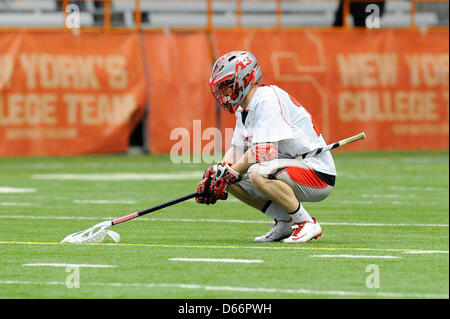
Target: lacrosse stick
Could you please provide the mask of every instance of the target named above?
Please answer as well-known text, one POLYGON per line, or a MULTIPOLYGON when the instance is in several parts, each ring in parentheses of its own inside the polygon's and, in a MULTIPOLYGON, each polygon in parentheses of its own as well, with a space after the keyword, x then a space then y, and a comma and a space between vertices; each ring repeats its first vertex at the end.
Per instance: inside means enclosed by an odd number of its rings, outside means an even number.
MULTIPOLYGON (((102 242, 107 235, 111 237, 116 243, 120 241, 120 234, 109 229, 111 227, 118 224, 164 208, 187 200, 197 196, 197 192, 195 192, 190 194, 180 197, 142 211, 133 213, 110 221, 105 221, 97 224, 85 230, 74 233, 64 238, 61 242, 64 243, 97 243, 102 242)), ((314 156, 320 153, 331 150, 349 143, 362 139, 366 137, 364 132, 356 135, 332 144, 326 146, 300 155, 296 157, 303 159, 314 156)))
POLYGON ((326 151, 330 151, 331 150, 350 143, 366 138, 366 136, 364 132, 362 132, 356 135, 342 140, 328 145, 324 147, 318 148, 309 152, 296 156, 297 159, 303 159, 311 157, 319 154, 326 151))
POLYGON ((131 214, 109 221, 105 221, 97 224, 85 230, 74 233, 64 238, 61 242, 64 243, 97 243, 102 242, 107 235, 111 237, 116 243, 120 241, 120 236, 118 233, 108 229, 113 226, 121 223, 141 216, 161 209, 184 201, 188 200, 197 196, 197 192, 189 194, 158 205, 149 208, 139 212, 135 212, 131 214))

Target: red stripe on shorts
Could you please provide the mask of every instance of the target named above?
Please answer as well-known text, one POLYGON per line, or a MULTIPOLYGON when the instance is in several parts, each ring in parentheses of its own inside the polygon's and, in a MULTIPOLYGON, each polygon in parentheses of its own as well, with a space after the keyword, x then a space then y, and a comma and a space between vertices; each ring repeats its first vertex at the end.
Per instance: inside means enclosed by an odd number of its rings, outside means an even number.
POLYGON ((328 186, 328 184, 321 180, 317 175, 314 170, 300 167, 294 167, 292 166, 285 169, 284 172, 287 172, 291 179, 298 184, 299 184, 315 188, 324 188, 328 186))

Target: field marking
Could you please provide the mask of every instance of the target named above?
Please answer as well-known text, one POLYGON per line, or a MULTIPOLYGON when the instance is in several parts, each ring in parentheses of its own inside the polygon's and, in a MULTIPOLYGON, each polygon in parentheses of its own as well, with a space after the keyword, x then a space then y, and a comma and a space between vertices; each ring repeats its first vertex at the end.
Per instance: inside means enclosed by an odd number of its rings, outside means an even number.
POLYGON ((311 255, 307 257, 327 258, 353 258, 372 259, 401 259, 401 257, 397 256, 376 256, 370 255, 372 256, 366 255, 350 255, 343 254, 339 255, 311 255))
MULTIPOLYGON (((377 175, 373 175, 361 174, 360 175, 354 174, 347 174, 344 172, 338 171, 338 177, 350 180, 354 180, 359 181, 357 180, 366 181, 378 181, 381 177, 377 175)), ((389 183, 401 183, 404 177, 404 175, 400 174, 396 175, 391 172, 387 175, 383 175, 383 180, 384 180, 394 181, 389 183)), ((409 179, 410 182, 419 183, 423 181, 423 177, 421 176, 410 176, 409 179)))
POLYGON ((17 219, 44 219, 65 220, 97 220, 110 219, 114 219, 109 217, 104 218, 89 216, 35 216, 29 215, 31 216, 23 215, 0 215, 0 218, 10 219, 8 218, 17 219))
MULTIPOLYGON (((118 287, 147 288, 185 289, 195 290, 214 291, 239 292, 248 293, 281 294, 308 295, 329 296, 377 297, 392 298, 421 298, 444 299, 450 298, 448 294, 427 293, 401 292, 389 292, 363 291, 326 290, 315 290, 299 288, 285 289, 277 288, 255 287, 227 286, 216 286, 191 283, 135 283, 113 282, 82 282, 80 286, 118 287)), ((50 281, 30 281, 8 280, 0 280, 0 285, 37 285, 60 286, 65 286, 66 282, 50 281)))
POLYGON ((36 204, 23 202, 0 202, 0 206, 40 206, 40 204, 36 204))
POLYGON ((429 192, 436 191, 449 190, 448 188, 440 187, 432 187, 426 186, 422 187, 414 186, 390 186, 387 188, 391 190, 410 191, 431 191, 429 192))
POLYGON ((177 173, 125 173, 119 172, 115 173, 93 174, 35 174, 31 175, 31 179, 56 180, 99 181, 113 181, 136 180, 181 180, 200 179, 204 172, 202 171, 191 171, 193 172, 177 173))
POLYGON ((401 196, 397 194, 361 194, 361 197, 364 198, 397 198, 401 197, 403 198, 405 196, 401 196))
POLYGON ((22 264, 22 266, 27 267, 36 267, 40 266, 47 267, 75 267, 94 268, 113 268, 118 266, 112 265, 106 265, 86 264, 80 264, 60 263, 28 263, 26 264, 22 264))
POLYGON ((394 201, 388 201, 390 202, 385 201, 381 201, 365 200, 342 200, 338 202, 341 203, 339 204, 364 205, 383 204, 401 205, 406 202, 394 201))
POLYGON ((429 250, 431 251, 408 251, 403 253, 412 254, 437 254, 448 253, 448 252, 433 250, 429 250))
POLYGON ((225 258, 227 259, 207 258, 181 258, 177 257, 175 258, 171 258, 168 260, 173 261, 196 262, 209 262, 230 263, 262 263, 265 261, 261 260, 240 259, 233 259, 225 258))
POLYGON ((416 163, 420 164, 425 163, 438 163, 447 162, 448 164, 449 158, 450 157, 437 156, 434 156, 430 157, 402 157, 400 160, 404 162, 416 164, 416 163))
POLYGON ((447 224, 412 224, 402 223, 398 224, 390 223, 357 223, 341 222, 331 223, 323 222, 325 223, 320 223, 321 225, 338 226, 355 226, 386 227, 438 227, 449 227, 449 225, 447 224))
POLYGON ((130 200, 74 200, 73 202, 77 204, 136 204, 136 201, 130 200))
MULTIPOLYGON (((198 219, 176 218, 153 218, 141 217, 137 220, 144 221, 171 222, 190 222, 197 223, 201 222, 222 223, 232 223, 255 224, 271 224, 270 220, 248 220, 226 219, 198 219)), ((374 227, 449 227, 449 224, 415 224, 401 223, 397 224, 391 223, 382 223, 340 222, 320 222, 321 225, 326 226, 351 226, 374 227)), ((43 219, 66 220, 110 220, 118 217, 105 217, 83 216, 65 216, 47 215, 43 216, 29 215, 0 215, 0 218, 23 219, 43 219)))
POLYGON ((49 242, 19 241, 0 241, 0 244, 9 245, 63 245, 67 247, 66 245, 83 245, 81 246, 98 245, 108 247, 136 247, 159 248, 178 248, 209 249, 251 249, 274 250, 319 250, 342 251, 369 251, 392 252, 398 252, 405 253, 410 251, 419 252, 428 252, 444 253, 448 254, 449 250, 426 250, 406 248, 403 249, 399 248, 370 248, 348 247, 325 247, 303 246, 273 246, 269 245, 265 246, 244 246, 222 245, 186 245, 164 244, 125 243, 71 243, 49 242))
POLYGON ((416 196, 412 194, 403 195, 395 194, 361 194, 361 197, 364 198, 385 198, 394 199, 403 198, 401 199, 408 198, 416 198, 416 196))
POLYGON ((4 187, 0 187, 0 193, 32 193, 37 192, 37 190, 33 188, 22 188, 4 187))

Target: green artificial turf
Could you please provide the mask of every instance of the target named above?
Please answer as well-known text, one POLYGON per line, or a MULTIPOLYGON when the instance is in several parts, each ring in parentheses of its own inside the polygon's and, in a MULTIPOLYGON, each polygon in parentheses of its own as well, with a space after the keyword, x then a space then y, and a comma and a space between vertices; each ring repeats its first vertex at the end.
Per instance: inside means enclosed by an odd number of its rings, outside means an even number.
POLYGON ((304 203, 305 207, 322 225, 323 237, 305 244, 254 243, 252 239, 271 229, 270 218, 231 197, 214 205, 200 205, 190 200, 113 227, 122 237, 117 245, 109 238, 102 244, 59 244, 66 235, 90 227, 98 222, 122 216, 193 192, 207 164, 173 164, 168 156, 95 156, 40 158, 6 158, 0 160, 0 298, 226 298, 294 298, 449 298, 449 152, 371 153, 356 153, 336 152, 334 156, 338 173, 336 186, 329 198, 319 203, 304 203), (179 179, 89 180, 56 179, 48 174, 104 174, 109 177, 112 173, 156 174, 179 174, 179 179), (259 261, 252 263, 174 261, 173 258, 239 259, 259 261), (106 268, 67 267, 67 264, 111 266, 106 268), (30 192, 6 192, 7 188, 30 189, 30 192), (181 174, 199 172, 198 178, 186 178, 181 174), (59 267, 28 265, 27 264, 63 264, 59 267), (378 271, 379 287, 374 282, 374 268, 378 271))

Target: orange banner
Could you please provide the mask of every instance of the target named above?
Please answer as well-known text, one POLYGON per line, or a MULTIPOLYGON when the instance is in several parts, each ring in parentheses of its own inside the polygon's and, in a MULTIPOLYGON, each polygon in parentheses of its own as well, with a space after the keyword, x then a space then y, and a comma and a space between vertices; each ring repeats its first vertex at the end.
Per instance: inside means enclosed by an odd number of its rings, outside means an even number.
POLYGON ((0 155, 8 156, 21 155, 62 155, 119 152, 127 151, 131 132, 143 116, 145 109, 145 81, 142 56, 140 52, 138 35, 99 35, 91 34, 75 35, 64 33, 14 33, 0 35, 0 155))
POLYGON ((147 122, 150 149, 152 153, 167 153, 171 152, 182 153, 200 153, 206 144, 213 143, 214 136, 208 134, 207 128, 216 127, 216 113, 214 99, 210 91, 208 84, 212 63, 207 35, 203 33, 188 33, 184 34, 152 34, 144 35, 145 47, 149 67, 150 85, 150 93, 149 112, 147 122))
POLYGON ((368 137, 364 143, 356 143, 346 146, 346 150, 401 150, 448 149, 449 104, 448 100, 449 50, 448 31, 372 30, 320 30, 258 31, 215 31, 210 38, 206 32, 153 34, 88 34, 74 35, 66 33, 0 33, 0 156, 29 155, 61 155, 123 152, 128 149, 129 135, 147 110, 147 139, 151 153, 210 153, 229 146, 236 117, 223 111, 218 112, 208 85, 213 59, 231 50, 250 50, 257 56, 263 72, 262 84, 276 84, 290 93, 311 113, 327 141, 332 142, 365 131, 368 137))
MULTIPOLYGON (((346 150, 398 150, 449 149, 449 101, 448 97, 449 71, 449 46, 448 31, 415 32, 403 30, 356 30, 339 32, 326 30, 306 31, 282 32, 260 31, 238 33, 230 31, 214 32, 214 39, 217 46, 217 57, 231 50, 249 50, 255 54, 262 68, 262 84, 274 84, 286 90, 299 101, 311 113, 321 129, 326 141, 331 142, 365 131, 368 138, 364 143, 356 143, 346 146, 346 150)), ((222 111, 222 129, 234 127, 234 116, 222 111)))

